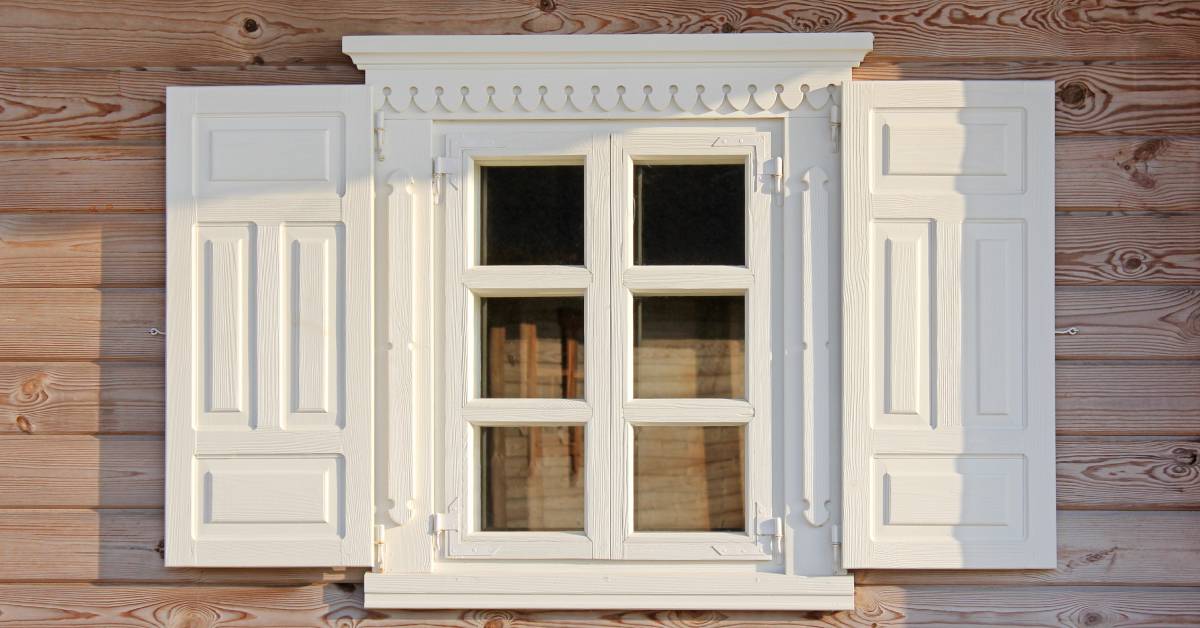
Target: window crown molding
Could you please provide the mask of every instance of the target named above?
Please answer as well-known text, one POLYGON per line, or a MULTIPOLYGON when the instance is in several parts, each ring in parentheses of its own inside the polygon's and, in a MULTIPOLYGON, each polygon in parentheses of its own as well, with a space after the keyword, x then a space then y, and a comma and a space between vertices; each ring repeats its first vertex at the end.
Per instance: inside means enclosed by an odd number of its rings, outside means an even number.
POLYGON ((350 36, 343 38, 343 49, 366 74, 367 84, 382 88, 394 111, 420 114, 599 113, 688 114, 692 115, 778 113, 796 109, 806 102, 817 110, 827 103, 831 92, 825 87, 843 83, 871 48, 873 37, 870 33, 757 33, 753 34, 637 35, 421 36, 350 36))

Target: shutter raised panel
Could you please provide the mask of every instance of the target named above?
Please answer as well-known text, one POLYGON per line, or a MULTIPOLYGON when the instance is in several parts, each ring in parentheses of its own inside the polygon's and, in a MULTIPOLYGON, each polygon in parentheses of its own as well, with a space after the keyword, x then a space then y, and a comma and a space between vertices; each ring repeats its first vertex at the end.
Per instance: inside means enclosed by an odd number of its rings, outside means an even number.
POLYGON ((369 89, 362 86, 168 88, 167 189, 167 418, 166 565, 249 567, 370 565, 372 376, 371 268, 372 160, 369 89))
POLYGON ((846 85, 844 103, 844 408, 845 566, 849 568, 1051 568, 1055 566, 1053 203, 1053 82, 855 82, 846 85))

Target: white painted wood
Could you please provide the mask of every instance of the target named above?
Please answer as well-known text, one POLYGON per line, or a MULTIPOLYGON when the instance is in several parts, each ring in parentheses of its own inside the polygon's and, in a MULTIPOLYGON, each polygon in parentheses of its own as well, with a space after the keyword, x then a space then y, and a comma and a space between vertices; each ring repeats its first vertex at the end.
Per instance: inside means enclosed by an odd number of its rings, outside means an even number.
POLYGON ((365 86, 169 88, 168 97, 167 250, 168 260, 166 565, 175 566, 281 567, 370 565, 372 381, 373 373, 371 335, 372 200, 369 91, 365 86))
POLYGON ((686 578, 673 575, 626 574, 619 576, 574 571, 548 572, 543 570, 535 574, 465 575, 420 574, 411 576, 366 574, 366 608, 440 608, 645 609, 668 610, 680 609, 747 610, 837 610, 853 608, 853 580, 852 576, 802 577, 773 574, 728 574, 722 575, 690 573, 686 578))
POLYGON ((734 35, 706 34, 575 35, 562 38, 550 35, 512 36, 352 36, 343 38, 343 49, 366 74, 368 84, 389 87, 388 104, 404 116, 439 119, 488 118, 615 118, 774 117, 805 105, 818 109, 826 105, 832 92, 826 87, 850 80, 850 72, 871 48, 871 33, 759 33, 734 35))
POLYGON ((609 231, 604 227, 608 211, 608 136, 580 127, 554 132, 544 126, 507 125, 501 129, 474 128, 466 132, 448 131, 445 156, 456 161, 460 170, 447 178, 445 190, 445 341, 444 508, 454 528, 444 531, 443 559, 573 559, 605 557, 606 541, 600 538, 606 513, 607 471, 599 461, 604 450, 607 412, 611 402, 605 372, 609 360, 602 341, 608 334, 609 231), (497 533, 480 531, 479 495, 480 457, 477 440, 478 428, 486 424, 557 424, 580 423, 584 424, 585 529, 576 533, 550 532, 497 533), (559 266, 483 266, 478 264, 478 175, 480 164, 490 163, 576 163, 585 167, 585 261, 584 268, 559 266), (541 296, 582 295, 585 301, 585 337, 584 401, 553 399, 480 399, 479 298, 489 296, 541 296))
POLYGON ((610 465, 625 476, 615 485, 614 508, 608 519, 614 552, 612 557, 631 560, 774 560, 776 550, 757 534, 757 519, 782 515, 775 501, 771 403, 771 229, 774 183, 762 177, 762 164, 773 157, 770 132, 643 126, 614 133, 612 142, 613 208, 611 220, 614 243, 613 275, 621 279, 612 286, 612 388, 621 406, 617 429, 611 434, 610 465), (745 424, 745 532, 736 534, 647 534, 634 531, 632 450, 634 425, 694 424, 745 424), (637 400, 633 394, 633 298, 642 294, 741 294, 746 301, 746 400, 694 399, 681 401, 637 400), (679 163, 740 163, 745 165, 746 267, 740 268, 717 266, 634 266, 633 257, 634 212, 631 176, 636 162, 679 163))
POLYGON ((1053 333, 1053 82, 854 82, 845 87, 844 339, 845 565, 852 568, 1052 568, 1055 564, 1053 333))

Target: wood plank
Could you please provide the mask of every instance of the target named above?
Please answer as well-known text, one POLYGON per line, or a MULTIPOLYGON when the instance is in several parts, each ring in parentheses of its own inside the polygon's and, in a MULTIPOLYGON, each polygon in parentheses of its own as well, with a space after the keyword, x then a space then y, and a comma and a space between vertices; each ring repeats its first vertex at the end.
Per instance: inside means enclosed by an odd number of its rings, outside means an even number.
POLYGON ((6 67, 161 66, 247 64, 346 63, 339 46, 342 35, 375 33, 476 34, 785 31, 870 31, 876 34, 875 48, 878 59, 1036 59, 1045 57, 1082 60, 1147 58, 1192 59, 1200 56, 1200 25, 1185 0, 1144 3, 1133 0, 1106 0, 1081 5, 1039 0, 947 6, 915 0, 897 0, 882 6, 865 0, 834 0, 809 7, 779 0, 757 0, 734 5, 718 0, 694 0, 685 4, 634 5, 610 0, 579 0, 569 3, 513 3, 500 0, 485 0, 466 4, 443 0, 401 7, 378 0, 331 3, 261 0, 252 11, 229 1, 186 6, 118 0, 97 4, 49 0, 12 3, 0 16, 0 49, 6 50, 6 67))
POLYGON ((1056 328, 1079 327, 1078 336, 1056 336, 1056 353, 1059 359, 1111 360, 1116 359, 1200 359, 1200 288, 1165 287, 1067 286, 1056 290, 1056 328))
POLYGON ((163 510, 117 509, 87 510, 61 509, 23 509, 18 510, 0 510, 0 553, 6 565, 21 565, 20 569, 5 570, 0 575, 0 582, 72 582, 95 581, 118 582, 202 582, 207 583, 248 582, 278 586, 337 581, 361 581, 363 569, 176 569, 163 567, 163 510))
POLYGON ((357 84, 363 82, 363 73, 352 66, 347 58, 345 65, 280 67, 255 65, 236 67, 146 69, 142 68, 104 69, 0 69, 0 99, 5 105, 0 111, 0 140, 151 140, 161 142, 164 138, 165 108, 165 87, 171 85, 258 85, 357 84))
POLYGON ((84 144, 22 143, 0 143, 0 211, 147 211, 164 212, 165 185, 164 148, 161 143, 150 145, 91 143, 84 144))
POLYGON ((1059 361, 1056 366, 1056 429, 1060 435, 1167 435, 1200 436, 1200 362, 1083 362, 1059 361))
POLYGON ((1069 137, 1056 141, 1056 205, 1059 210, 1110 210, 1114 209, 1155 211, 1200 210, 1200 137, 1147 137, 1131 138, 1069 137))
POLYGON ((162 336, 152 336, 147 332, 151 327, 164 328, 164 289, 5 288, 0 291, 0 361, 60 361, 120 359, 163 362, 165 343, 162 336))
POLYGON ((1078 438, 1062 437, 1057 441, 1057 497, 1059 509, 1126 510, 1200 510, 1200 440, 1151 440, 1078 438))
POLYGON ((1057 135, 1200 135, 1200 76, 1192 63, 1134 62, 1109 62, 1089 63, 1044 61, 993 63, 891 63, 875 61, 869 56, 865 64, 854 70, 855 79, 886 80, 1056 80, 1056 108, 1055 131, 1057 135))
POLYGON ((856 581, 865 584, 983 584, 987 585, 1036 584, 1082 585, 1105 584, 1200 586, 1200 524, 1200 512, 1190 511, 1168 512, 1058 511, 1058 567, 1054 570, 865 570, 856 572, 856 581))
POLYGON ((162 434, 164 427, 164 370, 162 365, 113 362, 19 363, 0 363, 0 435, 11 434, 47 435, 52 434, 162 434))
POLYGON ((161 287, 165 284, 165 227, 163 214, 135 213, 0 213, 0 287, 70 286, 75 287, 107 286, 112 287, 146 286, 161 287))
POLYGON ((0 508, 159 508, 163 507, 164 477, 164 445, 161 437, 121 436, 92 437, 82 436, 0 436, 0 508))
MULTIPOLYGON (((117 144, 101 142, 80 144, 0 143, 0 211, 164 211, 164 172, 163 147, 159 144, 117 144)), ((1102 210, 1200 211, 1200 137, 1147 138, 1143 137, 1066 137, 1056 143, 1057 165, 1056 186, 1059 211, 1102 210)))
MULTIPOLYGON (((0 436, 0 508, 160 508, 163 504, 163 443, 161 437, 125 436, 31 436, 0 436)), ((1067 439, 1058 442, 1057 488, 1060 509, 1121 510, 1200 509, 1200 441, 1174 440, 1168 441, 1067 439)))
POLYGON ((683 626, 695 628, 728 628, 752 626, 826 626, 874 628, 901 625, 950 626, 1136 626, 1187 625, 1200 622, 1196 588, 1070 587, 1015 587, 996 590, 987 587, 861 586, 856 589, 856 610, 835 612, 661 611, 542 611, 436 610, 430 611, 362 610, 362 586, 348 583, 286 587, 218 586, 145 586, 76 584, 0 585, 0 616, 23 626, 89 626, 204 625, 408 627, 467 628, 485 626, 612 628, 683 626))
POLYGON ((1058 216, 1056 220, 1056 281, 1059 285, 1156 284, 1200 285, 1200 214, 1158 214, 1150 215, 1086 214, 1072 213, 1058 216))
MULTIPOLYGON (((6 103, 0 115, 0 140, 163 140, 166 85, 256 85, 361 84, 363 74, 347 62, 343 65, 317 66, 243 66, 192 68, 164 68, 82 69, 76 68, 0 69, 0 99, 6 103)), ((901 63, 871 61, 854 71, 857 79, 891 80, 942 79, 1057 80, 1056 133, 1063 135, 1200 135, 1200 79, 1191 63, 1117 62, 901 63)))
MULTIPOLYGON (((8 564, 21 564, 23 569, 0 572, 0 582, 82 581, 165 582, 269 582, 280 584, 315 581, 326 578, 353 579, 351 571, 327 573, 319 570, 240 570, 218 570, 164 569, 160 552, 162 540, 162 510, 127 510, 20 509, 0 511, 0 553, 8 564)), ((864 583, 945 584, 1116 584, 1200 586, 1200 536, 1194 533, 1200 526, 1200 512, 1156 512, 1064 511, 1059 513, 1059 565, 1058 570, 866 572, 864 583)))

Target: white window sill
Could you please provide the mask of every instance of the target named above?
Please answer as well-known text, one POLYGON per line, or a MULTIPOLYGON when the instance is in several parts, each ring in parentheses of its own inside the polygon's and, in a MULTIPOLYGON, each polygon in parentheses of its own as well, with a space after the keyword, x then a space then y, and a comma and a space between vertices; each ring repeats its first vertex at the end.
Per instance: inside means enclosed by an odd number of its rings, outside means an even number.
POLYGON ((464 609, 469 608, 518 609, 731 610, 847 610, 853 608, 853 576, 804 577, 773 574, 688 575, 682 571, 679 576, 552 573, 532 575, 390 574, 368 573, 365 577, 365 607, 370 608, 415 609, 464 609))

